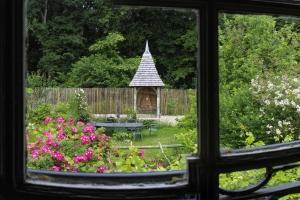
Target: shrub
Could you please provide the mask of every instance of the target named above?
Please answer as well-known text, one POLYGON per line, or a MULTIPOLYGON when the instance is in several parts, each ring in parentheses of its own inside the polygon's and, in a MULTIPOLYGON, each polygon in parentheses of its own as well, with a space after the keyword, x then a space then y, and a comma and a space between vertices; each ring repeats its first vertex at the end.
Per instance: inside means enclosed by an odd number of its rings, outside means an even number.
POLYGON ((28 159, 27 166, 32 169, 72 172, 95 172, 99 173, 114 172, 143 172, 151 170, 158 170, 154 166, 147 164, 144 158, 144 150, 139 150, 131 145, 128 151, 119 151, 113 147, 109 136, 102 132, 104 129, 95 129, 95 127, 90 124, 86 124, 80 121, 76 123, 73 117, 67 120, 61 117, 54 119, 47 117, 39 126, 30 126, 26 128, 29 134, 29 141, 35 140, 27 146, 28 159))
POLYGON ((127 119, 130 120, 137 120, 137 113, 132 109, 126 109, 125 112, 126 115, 127 113, 127 119))
POLYGON ((38 124, 42 122, 47 116, 51 116, 51 105, 49 104, 44 104, 46 103, 38 105, 36 108, 31 108, 30 110, 28 107, 27 114, 27 122, 29 123, 38 124))
POLYGON ((60 116, 66 119, 71 118, 72 116, 71 109, 69 103, 61 102, 58 103, 58 104, 52 107, 52 117, 56 118, 56 117, 60 116))
POLYGON ((259 107, 259 116, 260 120, 264 122, 263 126, 263 130, 260 134, 266 138, 270 138, 272 142, 288 142, 292 140, 298 140, 300 135, 300 90, 300 79, 296 76, 289 76, 285 75, 281 76, 276 76, 268 75, 267 78, 261 76, 257 76, 256 78, 251 80, 251 90, 252 94, 255 98, 259 107))
POLYGON ((175 135, 176 140, 184 146, 184 149, 185 153, 195 153, 197 150, 197 134, 196 129, 192 129, 190 130, 186 130, 183 132, 179 133, 175 135))
POLYGON ((70 112, 74 118, 75 119, 78 121, 88 122, 90 120, 91 116, 91 114, 88 108, 87 98, 83 89, 77 89, 79 90, 75 90, 75 94, 74 95, 71 99, 69 103, 70 107, 70 112))
POLYGON ((197 106, 196 99, 196 95, 192 93, 190 93, 189 97, 191 106, 190 107, 189 111, 185 114, 183 118, 178 121, 177 126, 179 128, 181 128, 188 129, 188 130, 197 128, 197 111, 196 113, 197 106))
POLYGON ((118 141, 128 141, 132 140, 132 134, 128 132, 126 132, 126 130, 124 131, 120 131, 113 133, 113 139, 117 140, 118 141))

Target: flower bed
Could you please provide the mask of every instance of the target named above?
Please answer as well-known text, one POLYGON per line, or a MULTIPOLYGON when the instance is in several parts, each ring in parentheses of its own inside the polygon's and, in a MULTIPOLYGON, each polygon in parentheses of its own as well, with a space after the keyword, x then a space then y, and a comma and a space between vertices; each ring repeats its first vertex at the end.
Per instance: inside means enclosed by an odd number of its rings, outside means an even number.
POLYGON ((109 136, 104 133, 102 129, 97 129, 92 125, 88 123, 78 122, 71 118, 66 120, 61 117, 59 117, 54 120, 48 116, 39 126, 29 125, 27 129, 28 139, 30 141, 34 141, 27 145, 28 158, 27 163, 28 168, 33 169, 58 171, 73 172, 73 173, 80 172, 111 173, 109 172, 138 172, 155 171, 165 169, 159 164, 146 161, 144 157, 144 149, 139 150, 133 146, 130 147, 128 151, 120 151, 113 147, 109 136))

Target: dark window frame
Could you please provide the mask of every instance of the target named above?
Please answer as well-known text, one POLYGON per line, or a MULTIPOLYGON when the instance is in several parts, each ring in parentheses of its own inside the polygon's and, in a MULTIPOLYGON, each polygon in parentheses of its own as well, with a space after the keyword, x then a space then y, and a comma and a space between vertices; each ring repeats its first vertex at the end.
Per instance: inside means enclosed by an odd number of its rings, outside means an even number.
MULTIPOLYGON (((0 114, 1 118, 0 127, 0 197, 23 199, 40 199, 46 197, 50 199, 64 198, 73 199, 91 198, 114 199, 128 198, 133 199, 145 199, 180 198, 183 193, 196 194, 197 198, 205 199, 232 198, 240 199, 268 196, 278 197, 293 192, 300 192, 300 182, 264 189, 259 189, 258 191, 239 195, 235 197, 219 196, 219 188, 218 177, 219 173, 263 167, 268 167, 274 170, 276 166, 283 165, 300 160, 300 144, 296 142, 282 146, 278 145, 272 145, 251 151, 236 151, 229 154, 219 154, 219 136, 218 129, 219 125, 218 68, 218 13, 223 12, 241 13, 274 14, 300 16, 300 2, 293 0, 282 0, 278 1, 264 0, 216 0, 212 1, 206 0, 152 0, 120 0, 115 3, 119 4, 141 6, 180 7, 197 9, 199 13, 198 20, 199 38, 198 45, 198 54, 197 109, 199 122, 198 126, 199 138, 199 154, 188 159, 188 180, 186 184, 166 186, 158 181, 155 188, 147 186, 142 188, 134 187, 116 187, 109 189, 65 187, 65 185, 57 186, 44 186, 40 184, 25 183, 24 154, 24 98, 24 73, 23 60, 24 56, 23 35, 23 0, 6 0, 0 2, 0 15, 2 27, 0 41, 0 87, 1 91, 0 102, 0 114)), ((150 178, 144 175, 134 174, 132 180, 143 182, 150 178)), ((157 175, 157 180, 165 180, 157 175)))

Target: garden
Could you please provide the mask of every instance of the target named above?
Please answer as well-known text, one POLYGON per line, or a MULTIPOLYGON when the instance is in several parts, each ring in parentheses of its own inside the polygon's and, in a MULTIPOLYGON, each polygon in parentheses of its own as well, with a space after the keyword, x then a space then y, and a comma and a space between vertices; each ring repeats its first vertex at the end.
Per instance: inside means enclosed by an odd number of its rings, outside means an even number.
MULTIPOLYGON (((43 24, 33 11, 29 17, 30 28, 29 71, 27 77, 26 104, 27 167, 32 170, 44 170, 75 173, 126 173, 186 170, 186 157, 197 153, 197 136, 196 71, 197 34, 195 17, 193 13, 167 11, 163 14, 156 10, 141 9, 134 12, 125 9, 120 12, 113 12, 106 4, 96 5, 104 11, 100 14, 105 20, 99 22, 95 19, 91 23, 104 29, 103 33, 94 34, 92 30, 86 30, 86 35, 75 35, 79 30, 65 29, 56 21, 60 16, 62 21, 67 20, 55 13, 49 14, 49 24, 43 24), (152 39, 151 48, 157 70, 165 84, 165 90, 161 90, 160 108, 163 115, 156 119, 141 117, 132 104, 134 91, 127 88, 141 59, 135 56, 142 54, 139 50, 148 36, 152 39), (113 121, 123 123, 138 123, 143 125, 139 132, 126 129, 113 130, 95 126, 95 122, 109 123, 113 121), (73 47, 61 56, 60 39, 44 30, 63 30, 61 34, 73 32, 75 40, 68 38, 73 47), (58 95, 53 98, 54 88, 62 88, 66 91, 72 91, 66 99, 58 95), (175 116, 182 115, 172 124, 160 120, 166 115, 175 116), (142 24, 148 24, 151 33, 144 33, 142 24), (95 96, 90 95, 89 88, 102 88, 94 91, 95 96), (44 49, 41 53, 35 49, 36 45, 44 49), (107 113, 114 114, 114 118, 105 117, 107 113), (159 21, 159 28, 150 26, 159 21), (84 46, 85 53, 77 50, 84 46), (138 16, 145 16, 142 22, 138 16), (38 60, 32 55, 40 55, 38 60), (123 23, 126 19, 131 23, 123 23), (164 20, 157 20, 157 16, 164 20)), ((219 129, 221 153, 231 152, 237 149, 261 147, 266 145, 296 141, 300 138, 300 19, 290 17, 276 17, 261 15, 247 15, 219 14, 219 108, 220 124, 219 129)), ((259 182, 267 174, 265 169, 252 170, 220 174, 220 188, 231 190, 244 189, 259 182)), ((273 186, 300 180, 300 166, 295 168, 276 172, 267 186, 273 186)), ((282 199, 298 199, 298 195, 290 195, 282 199)), ((32 4, 33 10, 38 9, 38 5, 32 4)))

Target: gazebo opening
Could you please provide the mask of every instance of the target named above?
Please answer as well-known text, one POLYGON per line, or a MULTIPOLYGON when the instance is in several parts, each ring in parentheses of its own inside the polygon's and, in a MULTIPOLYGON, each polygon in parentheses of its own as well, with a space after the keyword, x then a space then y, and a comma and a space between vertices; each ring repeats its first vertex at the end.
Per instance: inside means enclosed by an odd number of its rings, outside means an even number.
POLYGON ((151 87, 142 87, 138 89, 137 90, 137 111, 138 113, 149 114, 156 114, 157 110, 157 98, 156 89, 151 87))

